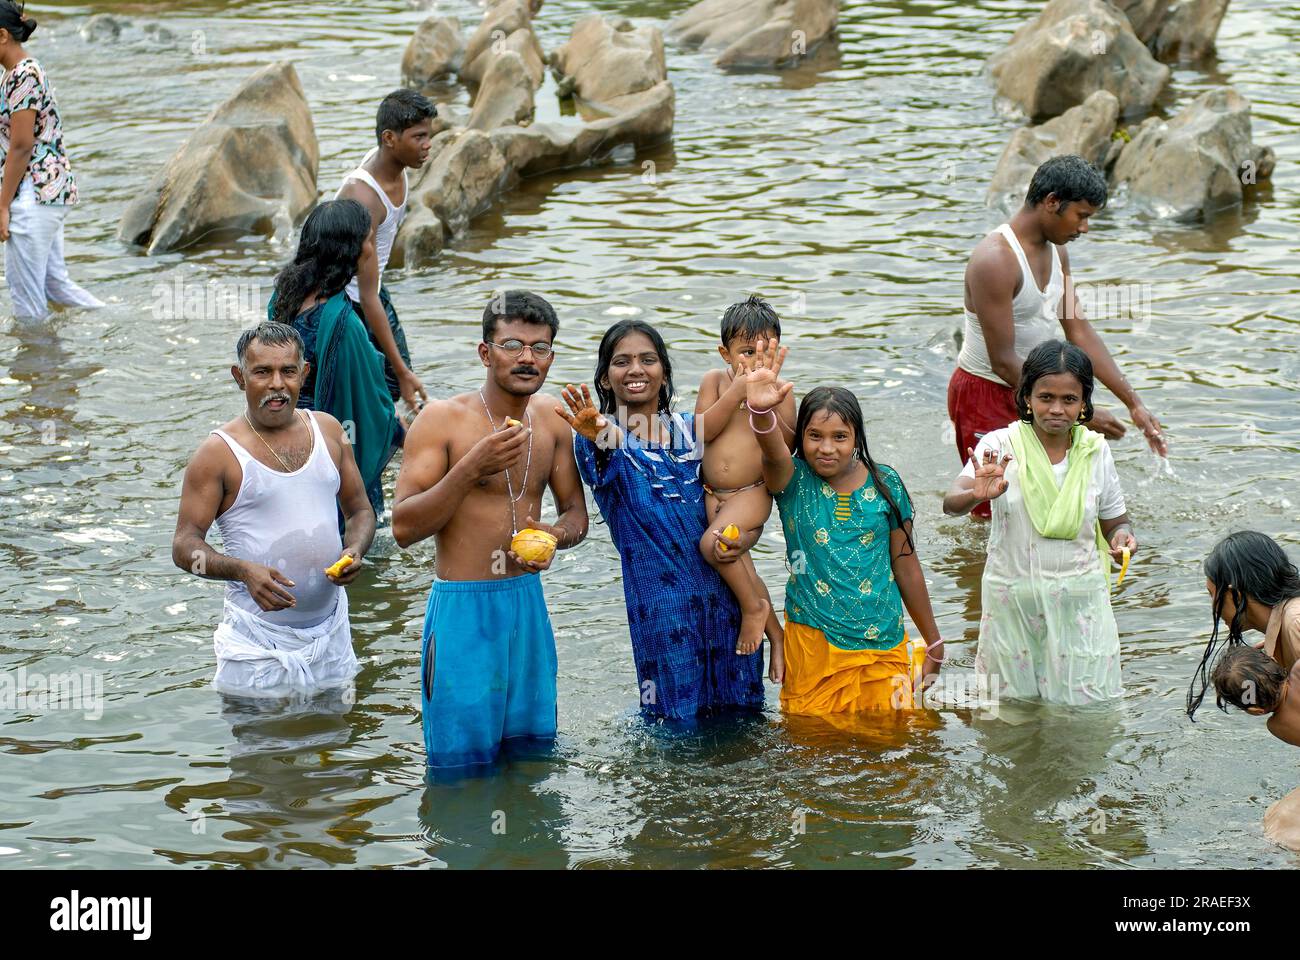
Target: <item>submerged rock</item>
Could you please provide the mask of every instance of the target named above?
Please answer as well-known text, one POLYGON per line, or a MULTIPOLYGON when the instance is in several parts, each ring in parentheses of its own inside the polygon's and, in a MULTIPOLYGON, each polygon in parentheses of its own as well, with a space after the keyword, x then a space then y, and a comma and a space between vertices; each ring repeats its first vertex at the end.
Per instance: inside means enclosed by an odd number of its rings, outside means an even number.
MULTIPOLYGON (((543 62, 539 51, 535 65, 526 54, 531 47, 520 34, 532 37, 531 27, 520 27, 476 55, 485 66, 467 127, 435 135, 430 160, 410 185, 415 200, 396 240, 398 261, 412 266, 429 261, 503 192, 513 188, 520 178, 592 162, 623 146, 635 148, 660 142, 672 132, 675 103, 673 88, 667 78, 661 34, 651 26, 634 29, 625 21, 610 22, 597 15, 578 20, 567 43, 552 58, 562 91, 567 87, 579 101, 581 122, 520 125, 533 112, 534 70, 543 62)), ((519 0, 501 0, 484 18, 500 25, 518 24, 531 7, 519 0)))
POLYGON ((1106 90, 1117 96, 1122 116, 1148 111, 1169 78, 1169 68, 1157 61, 1136 35, 1127 17, 1104 0, 1050 0, 1040 15, 1016 31, 1007 47, 990 58, 989 68, 999 94, 1018 105, 1031 120, 1039 121, 1056 116, 1081 103, 1098 90, 1106 90))
POLYGON ((124 211, 117 234, 121 240, 146 247, 150 255, 185 247, 212 231, 229 229, 269 231, 293 223, 316 202, 319 148, 309 107, 293 64, 286 61, 261 68, 211 113, 124 211))
POLYGON ((1220 210, 1240 205, 1246 189, 1271 175, 1276 161, 1272 149, 1254 144, 1251 133, 1250 102, 1231 87, 1207 91, 1168 121, 1153 116, 1144 122, 1118 157, 1111 178, 1115 186, 1126 185, 1131 198, 1157 215, 1178 219, 1211 217, 1220 210))
POLYGON ((1183 0, 1170 10, 1151 39, 1150 44, 1157 57, 1166 61, 1202 59, 1215 51, 1217 34, 1227 10, 1229 0, 1183 0))
POLYGON ((1083 157, 1100 169, 1104 169, 1119 115, 1119 103, 1115 95, 1107 91, 1096 91, 1082 104, 1039 126, 1021 127, 1014 132, 999 161, 988 191, 987 204, 1010 213, 1021 206, 1030 180, 1037 167, 1053 156, 1076 154, 1083 157))
POLYGON ((123 29, 129 25, 129 21, 106 13, 93 14, 80 26, 79 33, 83 39, 90 42, 106 42, 118 39, 123 29))
POLYGON ((401 66, 401 75, 404 83, 419 87, 455 74, 460 69, 464 52, 464 45, 459 20, 453 17, 429 17, 418 26, 404 53, 401 66))
POLYGON ((672 21, 668 28, 670 35, 685 45, 721 50, 715 61, 721 67, 769 67, 782 65, 807 54, 834 33, 838 20, 839 0, 702 0, 672 21))

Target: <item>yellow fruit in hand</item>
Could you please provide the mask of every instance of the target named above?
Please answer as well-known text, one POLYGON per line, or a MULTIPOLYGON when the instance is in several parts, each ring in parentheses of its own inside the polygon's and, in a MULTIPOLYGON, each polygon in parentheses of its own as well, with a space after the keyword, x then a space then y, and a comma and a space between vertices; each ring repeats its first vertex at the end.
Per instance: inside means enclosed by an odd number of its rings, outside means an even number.
POLYGON ((1131 551, 1127 546, 1122 549, 1122 563, 1119 575, 1116 582, 1117 587, 1121 585, 1128 569, 1131 557, 1131 551))
POLYGON ((517 556, 523 560, 535 563, 544 563, 553 557, 557 547, 557 538, 548 532, 532 528, 526 528, 515 534, 511 542, 511 549, 517 556))
MULTIPOLYGON (((738 527, 734 524, 730 524, 722 530, 722 535, 727 538, 735 540, 739 538, 739 532, 738 527)), ((726 544, 719 542, 719 550, 724 553, 729 551, 730 549, 726 544)))
POLYGON ((521 421, 511 418, 507 417, 505 421, 505 426, 509 428, 521 426, 521 421))
POLYGON ((336 577, 342 575, 343 571, 354 563, 354 558, 348 554, 344 554, 339 560, 329 567, 325 569, 325 573, 329 576, 336 577))

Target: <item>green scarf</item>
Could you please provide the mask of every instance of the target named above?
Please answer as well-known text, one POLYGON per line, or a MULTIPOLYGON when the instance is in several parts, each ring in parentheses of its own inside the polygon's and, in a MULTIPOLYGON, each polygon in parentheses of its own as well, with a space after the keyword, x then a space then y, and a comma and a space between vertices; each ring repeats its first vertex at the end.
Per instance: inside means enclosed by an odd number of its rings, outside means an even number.
MULTIPOLYGON (((330 414, 342 423, 351 443, 360 475, 378 515, 382 508, 381 475, 394 452, 399 426, 394 405, 386 385, 382 356, 371 343, 366 327, 354 311, 345 293, 340 292, 326 302, 321 312, 315 340, 316 372, 311 408, 330 414)), ((268 318, 274 315, 274 295, 268 305, 268 318)))
MULTIPOLYGON (((1022 496, 1032 523, 1039 535, 1050 539, 1073 540, 1079 533, 1083 523, 1086 495, 1095 456, 1101 451, 1103 442, 1101 435, 1076 424, 1071 431, 1071 445, 1067 455, 1068 466, 1064 483, 1058 489, 1052 465, 1042 444, 1030 424, 1019 421, 1010 427, 1009 434, 1015 458, 1019 466, 1018 474, 1022 496)), ((1110 554, 1098 520, 1095 530, 1100 560, 1109 588, 1110 578, 1110 554)))

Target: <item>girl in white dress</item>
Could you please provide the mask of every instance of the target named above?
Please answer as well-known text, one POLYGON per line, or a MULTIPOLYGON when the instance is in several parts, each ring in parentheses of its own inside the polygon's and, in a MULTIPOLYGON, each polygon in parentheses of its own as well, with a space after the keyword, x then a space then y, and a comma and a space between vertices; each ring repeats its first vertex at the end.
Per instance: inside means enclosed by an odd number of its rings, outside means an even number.
POLYGON ((992 516, 982 588, 982 609, 976 671, 986 676, 999 696, 1074 704, 1104 701, 1122 696, 1119 636, 1109 599, 1110 563, 1137 549, 1109 445, 1104 438, 1083 426, 1092 416, 1093 371, 1087 353, 1072 344, 1050 339, 1036 347, 1025 360, 1015 398, 1022 420, 984 435, 943 502, 946 515, 964 515, 983 500, 992 501, 992 516))

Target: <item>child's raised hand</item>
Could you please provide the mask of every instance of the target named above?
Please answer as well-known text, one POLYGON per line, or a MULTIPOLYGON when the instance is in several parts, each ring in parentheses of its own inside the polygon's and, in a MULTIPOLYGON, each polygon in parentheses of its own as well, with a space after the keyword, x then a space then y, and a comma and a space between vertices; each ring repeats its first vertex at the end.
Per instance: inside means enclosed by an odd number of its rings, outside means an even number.
MULTIPOLYGON (((1001 496, 1008 489, 1009 483, 1005 478, 1006 465, 1013 459, 1010 453, 1000 458, 997 452, 987 448, 983 454, 982 462, 976 463, 974 486, 973 492, 978 499, 991 501, 1001 496)), ((967 452, 972 461, 976 458, 973 449, 968 448, 967 452)))
POLYGON ((792 392, 794 385, 779 378, 779 373, 789 349, 775 340, 759 340, 756 344, 755 354, 752 358, 742 357, 746 378, 746 399, 751 410, 768 410, 777 406, 792 392))

